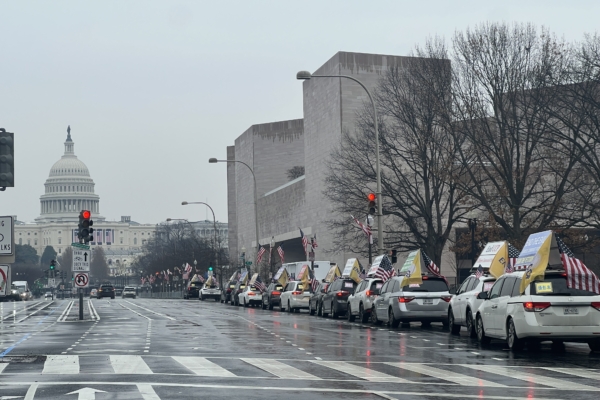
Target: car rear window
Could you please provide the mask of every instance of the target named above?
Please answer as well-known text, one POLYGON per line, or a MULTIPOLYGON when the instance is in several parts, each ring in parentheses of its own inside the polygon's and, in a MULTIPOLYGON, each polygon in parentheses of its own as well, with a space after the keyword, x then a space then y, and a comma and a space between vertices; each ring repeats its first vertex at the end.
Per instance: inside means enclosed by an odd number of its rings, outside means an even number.
POLYGON ((544 296, 596 296, 596 293, 580 289, 568 288, 566 276, 558 275, 552 275, 546 274, 545 278, 539 281, 535 281, 530 284, 530 293, 535 295, 544 296))
POLYGON ((255 286, 251 286, 250 289, 250 291, 257 291, 258 290, 255 286))
POLYGON ((444 292, 449 290, 447 283, 442 279, 434 279, 428 278, 430 279, 424 280, 422 284, 413 284, 403 287, 402 290, 406 292, 444 292))
POLYGON ((283 286, 279 285, 275 286, 274 290, 278 291, 282 291, 283 290, 283 286))
POLYGON ((228 286, 232 289, 236 288, 235 287, 235 284, 231 284, 228 286))
POLYGON ((243 289, 247 286, 245 285, 241 285, 240 284, 239 289, 243 289))

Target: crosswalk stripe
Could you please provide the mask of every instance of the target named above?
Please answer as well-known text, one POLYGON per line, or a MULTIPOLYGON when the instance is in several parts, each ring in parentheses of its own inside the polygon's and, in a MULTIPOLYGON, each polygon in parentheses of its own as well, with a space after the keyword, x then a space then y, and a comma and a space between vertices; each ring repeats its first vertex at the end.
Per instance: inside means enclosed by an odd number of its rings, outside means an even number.
POLYGON ((153 374, 153 371, 150 369, 141 356, 133 355, 110 355, 110 361, 111 365, 115 373, 120 374, 153 374))
POLYGON ((581 368, 561 368, 547 367, 543 367, 543 369, 573 375, 579 377, 591 379, 596 380, 600 380, 600 373, 592 371, 587 369, 581 368))
POLYGON ((247 358, 242 358, 241 360, 247 363, 263 370, 280 378, 292 379, 321 380, 321 379, 311 374, 278 361, 269 359, 247 358))
POLYGON ((0 363, 0 375, 4 369, 10 364, 8 363, 0 363))
POLYGON ((159 396, 157 394, 151 384, 137 384, 137 387, 141 395, 144 400, 161 400, 159 396))
POLYGON ((193 372, 197 375, 201 376, 218 377, 237 377, 233 373, 210 361, 203 357, 191 357, 173 356, 172 358, 193 372))
POLYGON ((43 374, 78 374, 80 369, 79 366, 79 356, 75 355, 49 355, 46 359, 42 373, 43 374))
POLYGON ((500 375, 528 382, 529 383, 538 384, 552 387, 558 389, 581 390, 600 391, 600 388, 580 384, 560 379, 530 374, 520 374, 516 369, 490 365, 466 364, 462 364, 461 366, 500 375))
POLYGON ((467 375, 462 374, 447 370, 443 370, 429 365, 405 363, 401 362, 386 362, 385 364, 429 376, 465 386, 505 387, 508 386, 494 382, 467 375))
POLYGON ((411 383, 408 380, 401 378, 385 374, 371 369, 358 366, 344 362, 336 361, 329 361, 309 360, 313 363, 329 368, 363 379, 374 382, 411 383))

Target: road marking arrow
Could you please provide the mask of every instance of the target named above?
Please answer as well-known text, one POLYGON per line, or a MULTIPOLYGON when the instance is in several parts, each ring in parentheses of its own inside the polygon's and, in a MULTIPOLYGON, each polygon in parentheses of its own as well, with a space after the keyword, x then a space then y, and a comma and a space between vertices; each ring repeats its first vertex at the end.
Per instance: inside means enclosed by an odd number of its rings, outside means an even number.
POLYGON ((92 388, 86 387, 73 392, 67 393, 67 395, 76 394, 78 394, 78 400, 95 400, 95 394, 98 393, 106 393, 105 391, 99 390, 92 388))

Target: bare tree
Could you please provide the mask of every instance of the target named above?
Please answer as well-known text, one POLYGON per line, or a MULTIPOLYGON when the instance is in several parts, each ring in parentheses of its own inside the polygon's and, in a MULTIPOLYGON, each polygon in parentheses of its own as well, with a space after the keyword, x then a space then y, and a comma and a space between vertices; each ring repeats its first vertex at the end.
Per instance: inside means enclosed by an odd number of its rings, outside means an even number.
POLYGON ((303 166, 294 166, 286 171, 287 176, 290 181, 298 178, 304 175, 305 173, 305 167, 303 166))

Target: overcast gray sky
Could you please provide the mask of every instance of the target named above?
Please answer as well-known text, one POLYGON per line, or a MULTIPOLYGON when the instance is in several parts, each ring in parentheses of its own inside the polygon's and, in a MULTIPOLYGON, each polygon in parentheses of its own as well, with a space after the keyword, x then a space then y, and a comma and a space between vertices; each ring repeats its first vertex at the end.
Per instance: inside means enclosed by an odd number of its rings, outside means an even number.
POLYGON ((67 127, 70 123, 77 156, 88 165, 101 199, 100 214, 113 220, 129 214, 137 222, 154 223, 170 218, 204 219, 204 206, 181 207, 181 201, 207 201, 215 210, 218 220, 227 221, 226 164, 207 164, 210 157, 225 158, 227 146, 252 124, 302 117, 301 83, 294 78, 299 69, 315 70, 339 50, 403 56, 429 36, 437 34, 448 38, 455 32, 485 21, 531 22, 545 26, 569 40, 580 40, 585 32, 595 32, 600 14, 600 1, 480 1, 354 1, 290 1, 184 1, 168 0, 108 1, 0 1, 0 126, 16 134, 16 187, 0 193, 1 215, 17 215, 20 220, 30 221, 39 215, 39 199, 51 166, 61 157, 67 127))

